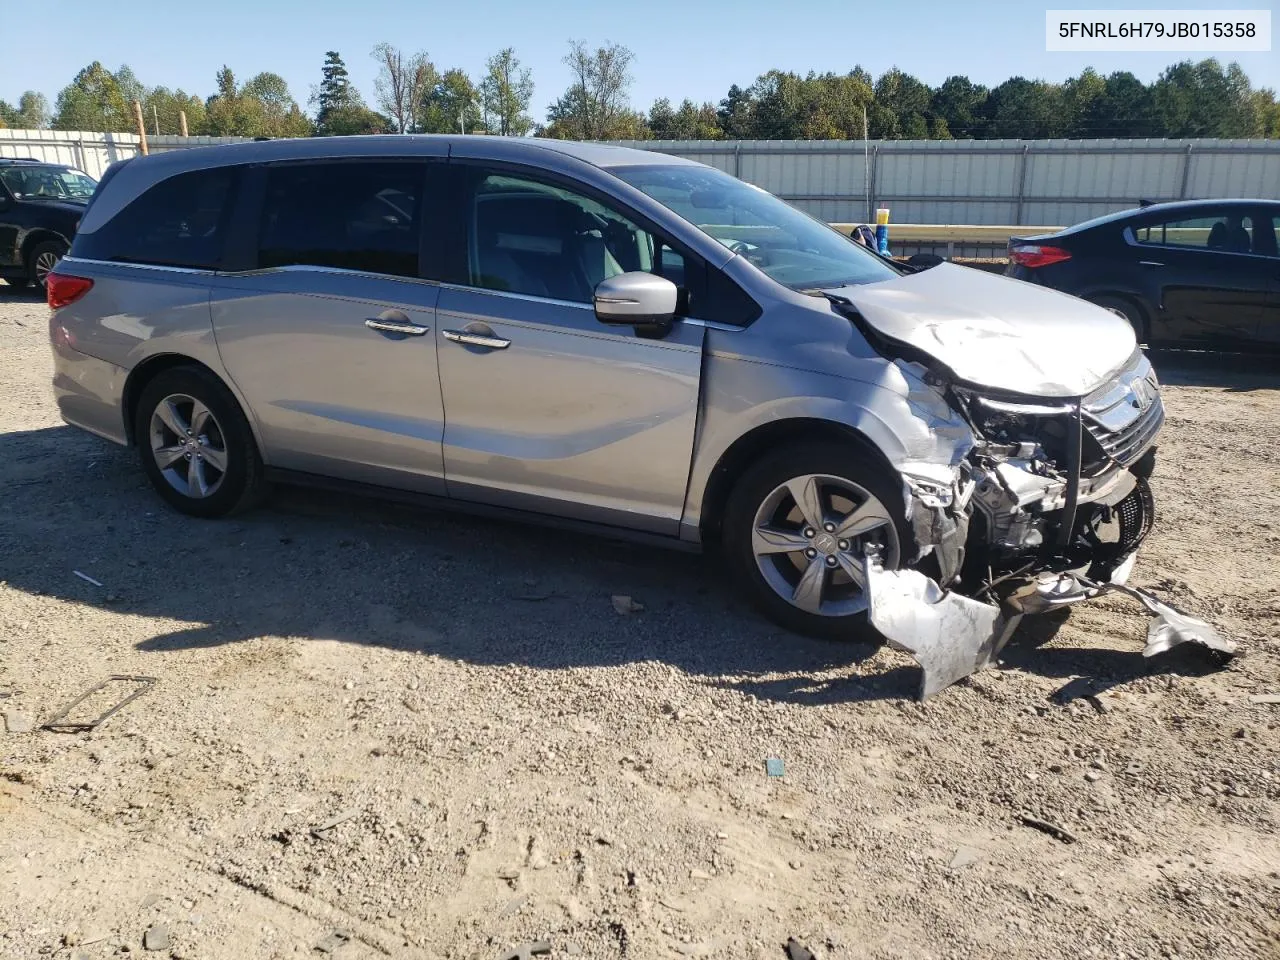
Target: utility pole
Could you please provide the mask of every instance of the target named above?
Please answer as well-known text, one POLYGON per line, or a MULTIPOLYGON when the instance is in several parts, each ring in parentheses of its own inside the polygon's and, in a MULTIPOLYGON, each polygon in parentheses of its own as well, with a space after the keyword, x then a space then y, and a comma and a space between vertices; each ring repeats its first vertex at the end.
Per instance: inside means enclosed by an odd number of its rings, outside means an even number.
POLYGON ((139 146, 141 154, 145 156, 149 154, 149 149, 146 130, 140 101, 136 100, 133 103, 133 109, 137 132, 140 138, 140 142, 139 146))
POLYGON ((459 128, 460 134, 466 134, 465 123, 465 107, 460 107, 459 122, 459 128))
POLYGON ((188 137, 188 125, 185 110, 179 112, 180 130, 181 136, 188 137))
POLYGON ((155 103, 153 102, 152 106, 153 112, 153 118, 154 132, 157 137, 160 137, 160 132, 158 120, 158 111, 155 103))

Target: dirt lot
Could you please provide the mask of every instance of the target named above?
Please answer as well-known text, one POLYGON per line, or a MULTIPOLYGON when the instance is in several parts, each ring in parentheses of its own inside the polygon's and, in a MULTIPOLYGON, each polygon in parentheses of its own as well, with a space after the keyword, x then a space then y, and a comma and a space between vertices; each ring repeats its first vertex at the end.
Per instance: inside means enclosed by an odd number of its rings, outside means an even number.
POLYGON ((1265 365, 1160 363, 1170 416, 1155 484, 1161 517, 1134 577, 1220 625, 1247 653, 1220 671, 1186 649, 1150 662, 1140 656, 1146 621, 1121 597, 1077 609, 1067 621, 1024 624, 1002 665, 919 706, 915 663, 894 651, 808 642, 780 632, 743 607, 703 559, 536 530, 291 491, 235 522, 198 523, 167 511, 149 491, 131 453, 61 425, 50 396, 45 307, 31 298, 0 290, 0 707, 11 727, 0 735, 0 957, 106 957, 169 942, 148 956, 207 958, 339 957, 495 958, 526 941, 549 939, 555 958, 780 957, 792 935, 823 958, 1280 957, 1280 708, 1249 697, 1280 690, 1280 378, 1265 365), (157 685, 89 735, 20 731, 112 673, 153 675, 157 685), (1023 812, 1060 825, 1072 844, 1020 823, 1023 812), (619 615, 613 594, 631 594, 645 610, 619 615), (765 758, 785 760, 785 778, 766 777, 765 758))

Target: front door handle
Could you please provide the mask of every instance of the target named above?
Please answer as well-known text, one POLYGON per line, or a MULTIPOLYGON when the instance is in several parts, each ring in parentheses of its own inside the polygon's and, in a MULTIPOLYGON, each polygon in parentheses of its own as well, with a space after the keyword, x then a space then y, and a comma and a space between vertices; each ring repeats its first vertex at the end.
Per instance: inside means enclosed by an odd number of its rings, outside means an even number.
POLYGON ((1138 261, 1140 265, 1154 267, 1162 267, 1165 265, 1163 262, 1151 261, 1147 260, 1138 261))
POLYGON ((504 349, 510 346, 511 340, 494 336, 455 330, 443 330, 443 336, 447 339, 456 343, 493 349, 504 349))
POLYGON ((422 336, 429 332, 429 327, 420 325, 405 321, 400 321, 371 317, 364 321, 366 327, 376 331, 411 336, 422 336))

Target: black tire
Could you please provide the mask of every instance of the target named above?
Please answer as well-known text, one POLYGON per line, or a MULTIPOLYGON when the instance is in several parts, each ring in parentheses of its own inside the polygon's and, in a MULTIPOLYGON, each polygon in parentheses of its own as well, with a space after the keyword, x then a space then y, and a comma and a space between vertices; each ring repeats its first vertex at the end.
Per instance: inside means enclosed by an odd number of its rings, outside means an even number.
POLYGON ((1094 304, 1125 318, 1130 324, 1134 331, 1139 346, 1148 345, 1148 332, 1144 313, 1134 302, 1122 297, 1110 295, 1099 295, 1088 299, 1094 304))
POLYGON ((29 253, 27 258, 28 280, 42 290, 45 286, 44 280, 47 275, 46 267, 51 256, 54 260, 49 269, 53 268, 67 252, 67 246, 60 241, 52 240, 36 244, 29 253))
POLYGON ((26 289, 30 284, 30 280, 26 277, 12 277, 5 280, 9 287, 18 290, 26 289))
POLYGON ((796 633, 829 640, 881 641, 881 637, 868 623, 865 610, 844 615, 826 615, 804 611, 779 594, 762 575, 752 544, 752 534, 757 512, 777 487, 796 477, 808 475, 832 476, 857 485, 880 501, 891 520, 897 541, 897 557, 882 554, 886 567, 895 568, 916 554, 915 542, 906 519, 901 482, 895 478, 889 468, 849 443, 815 441, 799 443, 770 452, 748 469, 734 487, 726 504, 722 534, 722 552, 731 574, 757 608, 771 620, 796 633))
POLYGON ((250 427, 236 399, 218 378, 202 367, 182 366, 163 370, 142 388, 135 413, 134 437, 140 453, 144 471, 161 497, 181 513, 204 518, 224 517, 249 509, 261 501, 267 491, 263 464, 250 427), (178 489, 157 461, 152 442, 152 419, 162 402, 175 396, 197 401, 207 407, 214 425, 209 429, 209 441, 216 448, 220 440, 226 470, 217 471, 206 465, 212 491, 203 497, 191 496, 178 489))

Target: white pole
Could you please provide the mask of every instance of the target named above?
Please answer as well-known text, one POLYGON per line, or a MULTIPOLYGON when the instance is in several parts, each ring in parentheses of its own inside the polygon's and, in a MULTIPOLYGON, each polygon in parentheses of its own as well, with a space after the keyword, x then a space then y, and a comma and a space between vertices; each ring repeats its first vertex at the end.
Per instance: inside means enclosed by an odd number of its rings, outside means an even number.
POLYGON ((869 159, 869 142, 868 123, 866 106, 864 102, 863 109, 864 133, 864 191, 866 199, 866 205, 868 221, 870 222, 871 216, 870 176, 869 159))

